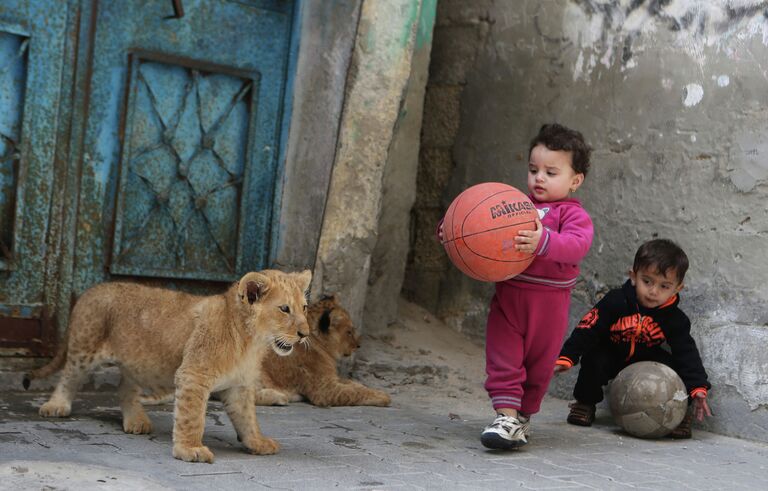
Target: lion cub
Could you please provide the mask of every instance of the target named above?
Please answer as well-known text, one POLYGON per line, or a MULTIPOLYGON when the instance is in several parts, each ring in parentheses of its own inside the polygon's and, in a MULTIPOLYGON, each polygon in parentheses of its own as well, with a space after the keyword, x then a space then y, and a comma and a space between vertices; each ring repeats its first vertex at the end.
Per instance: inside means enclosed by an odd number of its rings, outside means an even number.
POLYGON ((391 401, 389 395, 384 392, 369 388, 355 381, 340 379, 337 372, 337 362, 343 356, 350 356, 359 346, 359 339, 348 313, 339 303, 335 296, 325 296, 308 307, 307 319, 311 328, 310 341, 306 347, 296 350, 289 356, 282 358, 270 352, 263 360, 262 367, 264 388, 256 392, 256 400, 258 405, 284 405, 292 401, 300 401, 304 397, 316 406, 351 406, 355 405, 388 406, 391 401))
POLYGON ((142 390, 157 394, 175 391, 173 442, 172 455, 180 460, 213 463, 213 454, 202 442, 207 404, 211 392, 218 392, 240 440, 252 454, 274 454, 280 449, 277 442, 261 434, 254 409, 256 388, 261 377, 261 362, 267 353, 282 356, 290 355, 296 343, 305 344, 310 330, 305 316, 307 291, 311 278, 311 272, 285 273, 274 270, 247 273, 223 294, 205 297, 130 283, 105 283, 87 290, 73 308, 66 340, 53 360, 47 365, 34 371, 25 378, 23 386, 28 387, 30 379, 45 377, 63 368, 62 376, 49 401, 40 408, 40 415, 50 417, 68 417, 74 396, 88 372, 101 363, 115 363, 120 367, 122 379, 118 390, 125 432, 138 434, 151 432, 151 423, 138 399, 142 390))

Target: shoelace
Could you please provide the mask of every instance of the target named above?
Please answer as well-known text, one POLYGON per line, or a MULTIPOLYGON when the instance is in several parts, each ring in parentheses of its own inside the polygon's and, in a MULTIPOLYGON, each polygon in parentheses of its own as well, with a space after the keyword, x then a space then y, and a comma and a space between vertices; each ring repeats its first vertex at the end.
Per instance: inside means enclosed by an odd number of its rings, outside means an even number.
POLYGON ((496 426, 500 427, 506 431, 511 433, 515 431, 522 430, 522 423, 516 418, 509 416, 498 416, 494 421, 491 426, 492 427, 496 426))

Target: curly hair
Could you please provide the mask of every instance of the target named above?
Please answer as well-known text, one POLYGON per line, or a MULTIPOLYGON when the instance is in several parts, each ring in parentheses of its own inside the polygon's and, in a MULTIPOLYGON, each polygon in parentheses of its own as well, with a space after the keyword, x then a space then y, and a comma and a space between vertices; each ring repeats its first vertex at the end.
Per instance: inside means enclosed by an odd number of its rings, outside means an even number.
POLYGON ((592 149, 585 141, 583 136, 579 131, 573 130, 557 123, 544 124, 540 129, 538 134, 531 140, 529 150, 529 156, 534 147, 540 144, 545 145, 549 150, 558 151, 567 151, 571 152, 573 170, 586 176, 590 166, 590 157, 592 149))
POLYGON ((668 270, 673 270, 679 282, 682 282, 689 267, 689 261, 687 256, 683 250, 677 244, 670 240, 666 239, 655 239, 646 242, 640 246, 636 253, 633 264, 633 271, 637 272, 642 269, 654 269, 662 275, 666 275, 668 270))

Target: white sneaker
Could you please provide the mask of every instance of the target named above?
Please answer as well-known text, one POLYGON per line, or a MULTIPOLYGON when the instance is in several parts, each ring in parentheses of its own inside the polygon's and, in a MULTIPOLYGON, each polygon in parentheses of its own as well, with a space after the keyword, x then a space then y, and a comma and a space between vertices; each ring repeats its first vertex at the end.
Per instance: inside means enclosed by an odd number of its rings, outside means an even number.
POLYGON ((529 439, 531 431, 531 424, 530 422, 531 418, 519 414, 518 419, 523 429, 523 432, 526 438, 526 440, 529 439))
POLYGON ((530 431, 530 419, 523 417, 517 418, 498 414, 494 421, 488 426, 484 430, 481 435, 481 442, 485 447, 493 449, 513 449, 518 448, 528 443, 527 435, 530 431))

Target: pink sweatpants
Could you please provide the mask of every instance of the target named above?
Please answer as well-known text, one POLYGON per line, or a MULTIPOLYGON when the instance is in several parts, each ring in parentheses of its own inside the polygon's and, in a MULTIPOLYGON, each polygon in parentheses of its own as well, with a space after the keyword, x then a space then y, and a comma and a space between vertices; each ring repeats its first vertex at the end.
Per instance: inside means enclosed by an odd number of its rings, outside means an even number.
POLYGON ((486 369, 487 377, 485 385, 495 409, 510 408, 516 409, 527 415, 538 412, 553 374, 554 365, 562 346, 564 336, 567 331, 570 299, 570 291, 565 289, 521 288, 505 283, 496 283, 496 293, 491 302, 486 331, 486 369))

